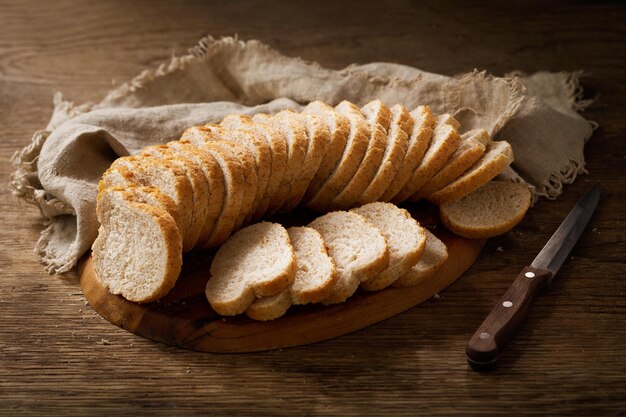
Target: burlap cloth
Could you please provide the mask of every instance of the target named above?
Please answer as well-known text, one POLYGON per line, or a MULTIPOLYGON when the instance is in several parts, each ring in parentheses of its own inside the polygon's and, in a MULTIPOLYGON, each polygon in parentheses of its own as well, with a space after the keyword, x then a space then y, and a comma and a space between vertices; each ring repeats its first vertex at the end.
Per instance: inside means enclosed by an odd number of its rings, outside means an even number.
POLYGON ((286 108, 296 108, 315 99, 334 104, 346 99, 361 105, 377 97, 389 104, 401 103, 410 108, 427 103, 435 113, 452 113, 461 123, 462 129, 485 128, 497 139, 506 139, 514 147, 515 161, 507 175, 518 181, 526 180, 533 188, 534 195, 555 198, 560 194, 563 183, 572 182, 584 169, 583 148, 594 126, 578 114, 589 103, 582 100, 578 80, 580 73, 538 73, 533 75, 513 74, 500 79, 479 71, 453 77, 429 73, 407 66, 388 63, 353 65, 339 71, 323 68, 319 64, 285 56, 256 41, 243 42, 233 38, 214 39, 206 36, 185 56, 175 58, 154 70, 146 70, 131 81, 112 90, 101 102, 78 105, 63 100, 60 92, 54 96, 54 112, 47 127, 33 135, 32 142, 13 156, 14 171, 10 187, 16 196, 39 207, 46 225, 35 248, 49 273, 62 273, 71 269, 89 248, 97 235, 98 224, 95 214, 96 187, 101 175, 117 156, 133 154, 145 146, 177 139, 186 127, 218 121, 229 113, 273 112, 286 108))

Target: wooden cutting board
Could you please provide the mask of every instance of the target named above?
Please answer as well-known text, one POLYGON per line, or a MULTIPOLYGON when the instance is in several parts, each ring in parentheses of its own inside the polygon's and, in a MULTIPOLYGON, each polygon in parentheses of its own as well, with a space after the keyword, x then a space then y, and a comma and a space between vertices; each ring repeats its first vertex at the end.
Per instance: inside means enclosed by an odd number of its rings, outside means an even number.
MULTIPOLYGON (((249 319, 245 315, 224 318, 216 314, 211 308, 204 295, 212 254, 192 254, 184 259, 183 270, 175 287, 165 298, 151 304, 138 304, 130 302, 119 296, 110 294, 97 280, 90 256, 81 263, 80 285, 88 302, 99 314, 112 323, 135 334, 169 345, 200 351, 213 352, 250 352, 297 346, 326 340, 353 332, 391 317, 424 302, 453 283, 471 266, 480 253, 485 241, 460 238, 437 226, 433 232, 446 243, 449 253, 449 258, 436 276, 416 286, 402 289, 390 288, 376 292, 359 291, 345 303, 327 306, 318 305, 296 306, 289 309, 286 315, 273 321, 259 322, 249 319)), ((410 210, 423 224, 433 223, 427 212, 410 210)))

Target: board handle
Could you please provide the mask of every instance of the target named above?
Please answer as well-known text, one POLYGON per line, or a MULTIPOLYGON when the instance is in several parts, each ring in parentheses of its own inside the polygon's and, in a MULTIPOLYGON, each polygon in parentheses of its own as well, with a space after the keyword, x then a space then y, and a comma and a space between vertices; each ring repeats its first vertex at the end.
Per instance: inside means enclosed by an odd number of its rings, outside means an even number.
POLYGON ((466 348, 466 357, 468 362, 473 369, 478 371, 490 369, 495 363, 501 350, 513 337, 517 329, 527 315, 537 289, 547 284, 551 276, 551 272, 528 266, 523 269, 471 338, 466 348))

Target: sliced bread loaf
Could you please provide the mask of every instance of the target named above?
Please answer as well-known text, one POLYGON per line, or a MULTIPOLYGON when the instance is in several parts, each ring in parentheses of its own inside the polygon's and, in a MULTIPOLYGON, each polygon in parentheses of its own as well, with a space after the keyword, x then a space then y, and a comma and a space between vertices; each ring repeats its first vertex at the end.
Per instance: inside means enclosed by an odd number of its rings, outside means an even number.
POLYGON ((448 229, 460 236, 472 239, 487 238, 502 234, 510 230, 521 221, 530 206, 532 198, 530 191, 524 184, 500 181, 491 181, 461 199, 451 202, 442 204, 439 209, 442 222, 448 229))
POLYGON ((404 287, 417 285, 425 280, 434 276, 440 269, 448 258, 448 253, 446 245, 433 234, 426 229, 426 243, 424 251, 418 262, 412 267, 410 271, 398 278, 392 285, 395 287, 404 287))
POLYGON ((254 301, 246 310, 246 314, 250 317, 257 320, 270 320, 282 316, 292 304, 305 304, 315 302, 319 302, 328 296, 337 277, 337 273, 334 263, 328 254, 320 233, 310 227, 292 227, 287 230, 296 255, 297 271, 293 281, 288 288, 276 296, 260 298, 254 301))
POLYGON ((220 124, 230 129, 234 129, 243 128, 252 130, 262 135, 269 144, 271 155, 271 159, 270 174, 265 194, 259 203, 257 210, 252 219, 257 220, 267 214, 272 214, 281 207, 273 203, 274 197, 278 192, 287 164, 287 145, 285 139, 279 131, 266 123, 254 122, 251 117, 239 115, 229 115, 220 124))
POLYGON ((379 230, 367 223, 363 217, 353 212, 336 211, 324 215, 314 220, 309 226, 317 230, 325 241, 328 251, 336 266, 338 275, 337 280, 333 286, 330 295, 321 300, 325 304, 331 304, 343 302, 351 296, 357 289, 360 283, 367 282, 389 266, 389 250, 386 240, 379 230))
POLYGON ((281 132, 287 145, 287 166, 279 187, 280 192, 274 198, 279 211, 286 211, 287 208, 292 207, 296 198, 292 192, 292 188, 296 188, 300 177, 302 168, 305 163, 308 141, 304 124, 301 120, 294 116, 296 113, 291 110, 284 110, 271 117, 265 114, 257 114, 253 116, 253 121, 268 124, 281 132))
POLYGON ((165 210, 148 204, 140 203, 133 195, 122 187, 109 187, 100 193, 98 203, 99 220, 101 224, 98 236, 92 246, 93 265, 99 281, 113 294, 118 294, 131 301, 145 303, 161 298, 174 286, 180 272, 182 263, 182 238, 174 220, 165 210))
MULTIPOLYGON (((245 128, 233 129, 226 128, 225 136, 225 140, 233 142, 243 146, 254 159, 254 164, 256 176, 256 191, 249 213, 242 219, 242 224, 249 224, 257 212, 267 190, 271 169, 271 152, 270 145, 262 134, 254 130, 245 128)), ((248 157, 244 156, 241 160, 250 160, 248 157)))
POLYGON ((400 168, 406 154, 408 147, 408 137, 405 129, 413 129, 413 121, 405 107, 401 105, 394 105, 389 113, 391 117, 390 124, 387 130, 387 142, 386 149, 378 169, 370 183, 365 189, 358 200, 358 204, 365 204, 379 200, 383 194, 389 187, 400 168))
POLYGON ((428 196, 427 200, 437 205, 457 200, 469 194, 495 177, 513 162, 513 152, 509 143, 505 141, 496 141, 489 144, 485 153, 482 158, 475 163, 470 169, 465 172, 458 178, 440 190, 428 196))
POLYGON ((423 186, 444 166, 451 155, 456 151, 460 144, 461 139, 456 130, 447 120, 445 125, 440 117, 437 125, 436 125, 430 145, 423 158, 412 174, 410 178, 401 190, 391 201, 397 203, 407 200, 412 195, 423 186))
POLYGON ((255 158, 252 152, 245 146, 234 139, 237 136, 234 131, 226 129, 218 125, 205 125, 205 128, 209 129, 213 132, 215 136, 222 139, 214 142, 216 146, 228 152, 232 153, 241 165, 243 171, 244 187, 244 191, 242 203, 240 211, 236 218, 233 231, 239 230, 244 224, 245 220, 252 212, 257 195, 258 179, 255 158))
POLYGON ((308 104, 302 112, 302 114, 310 114, 319 117, 329 129, 329 142, 327 149, 316 173, 311 181, 303 198, 305 204, 315 197, 327 180, 335 171, 340 161, 345 150, 350 131, 350 125, 348 119, 344 116, 340 114, 332 107, 319 101, 315 101, 308 104))
POLYGON ((334 200, 346 187, 354 177, 357 172, 362 166, 363 159, 368 149, 370 133, 369 126, 358 109, 354 111, 352 103, 345 101, 335 107, 336 112, 342 115, 348 120, 350 128, 348 137, 344 151, 331 174, 327 177, 324 183, 316 194, 312 196, 310 200, 306 202, 306 206, 312 210, 321 211, 328 210, 333 207, 334 200))
POLYGON ((187 236, 188 248, 192 248, 196 246, 204 227, 209 211, 209 187, 207 178, 198 163, 194 160, 188 157, 179 154, 174 150, 166 145, 157 145, 145 148, 140 155, 149 155, 167 160, 175 164, 185 172, 191 186, 193 199, 192 212, 192 223, 188 230, 187 236))
POLYGON ((461 143, 459 147, 449 158, 445 165, 421 188, 409 198, 412 201, 416 201, 426 197, 444 187, 457 178, 483 156, 485 152, 486 146, 483 142, 482 136, 484 131, 472 131, 473 133, 469 135, 461 135, 461 143))
POLYGON ((328 147, 330 131, 326 124, 320 117, 310 114, 303 114, 292 112, 282 112, 274 116, 278 119, 287 118, 286 123, 296 123, 303 127, 307 142, 305 158, 299 174, 291 185, 290 194, 285 204, 280 210, 286 212, 290 211, 300 203, 304 196, 307 189, 318 170, 328 147))
POLYGON ((412 132, 408 132, 408 147, 400 166, 394 177, 380 199, 382 201, 390 201, 405 185, 422 160, 425 153, 430 144, 433 134, 435 119, 428 106, 420 106, 409 113, 414 125, 412 132))
POLYGON ((375 202, 350 210, 362 216, 366 221, 379 230, 386 239, 389 247, 389 266, 374 277, 362 283, 361 287, 369 291, 380 290, 386 288, 411 269, 418 261, 423 253, 426 241, 426 232, 408 212, 390 203, 375 202))
POLYGON ((218 246, 225 241, 232 232, 235 224, 241 212, 245 193, 244 170, 242 164, 231 150, 216 145, 222 139, 211 129, 203 126, 191 128, 186 130, 181 141, 186 143, 190 143, 196 146, 202 151, 207 153, 213 157, 219 165, 222 172, 223 184, 225 192, 224 201, 221 212, 215 225, 210 237, 204 247, 214 247, 218 246))
POLYGON ((257 297, 264 297, 276 295, 284 290, 292 282, 296 272, 296 263, 295 254, 287 232, 281 225, 267 222, 260 222, 242 229, 237 232, 220 247, 213 260, 210 271, 211 276, 206 286, 206 296, 213 309, 220 315, 236 315, 244 312, 257 297))
MULTIPOLYGON (((343 189, 334 199, 330 208, 335 209, 347 209, 354 206, 365 190, 371 184, 381 165, 388 148, 387 139, 387 133, 380 124, 369 124, 358 107, 348 101, 344 101, 337 107, 338 111, 353 121, 353 125, 361 125, 364 132, 368 133, 369 141, 366 152, 361 162, 352 179, 350 179, 343 189)), ((377 185, 370 193, 382 194, 384 189, 377 185)))
POLYGON ((204 226, 200 234, 197 245, 199 247, 205 247, 208 242, 221 214, 224 202, 225 196, 224 180, 222 171, 217 161, 210 153, 203 151, 186 140, 171 141, 167 145, 176 152, 194 160, 202 169, 209 187, 209 199, 207 203, 207 212, 204 226))
POLYGON ((193 247, 192 235, 189 230, 193 221, 193 190, 186 172, 176 164, 170 161, 147 155, 145 156, 132 156, 119 158, 110 166, 114 168, 123 166, 130 170, 141 185, 150 186, 155 187, 168 196, 173 200, 177 208, 175 217, 179 218, 179 224, 180 230, 183 240, 183 252, 190 251, 193 247))

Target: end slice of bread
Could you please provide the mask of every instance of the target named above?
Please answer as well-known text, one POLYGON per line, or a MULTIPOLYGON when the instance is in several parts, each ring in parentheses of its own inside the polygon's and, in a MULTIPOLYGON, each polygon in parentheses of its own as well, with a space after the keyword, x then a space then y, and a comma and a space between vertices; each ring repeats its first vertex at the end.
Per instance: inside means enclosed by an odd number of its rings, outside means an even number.
POLYGON ((531 204, 532 198, 530 190, 523 184, 501 181, 491 181, 468 195, 456 201, 442 204, 440 208, 440 217, 444 225, 454 233, 460 236, 472 239, 488 238, 505 233, 517 225, 523 218, 531 204))
POLYGON ((131 301, 144 303, 156 300, 162 297, 174 286, 182 267, 182 238, 174 220, 165 210, 148 204, 140 203, 133 195, 122 187, 112 187, 102 191, 98 199, 100 228, 98 236, 92 247, 93 264, 99 281, 113 294, 118 294, 131 301))
POLYGON ((338 277, 329 296, 323 299, 323 304, 331 304, 343 302, 351 296, 357 289, 360 283, 367 282, 389 266, 389 249, 385 238, 378 229, 367 223, 363 217, 355 213, 342 211, 336 211, 324 215, 314 220, 309 226, 317 230, 325 241, 327 249, 337 268, 338 277))
POLYGON ((392 284, 395 287, 404 287, 417 285, 424 281, 433 277, 440 269, 448 258, 448 253, 446 245, 431 232, 426 229, 426 244, 424 252, 417 263, 412 267, 410 271, 403 275, 392 284))
POLYGON ((380 290, 386 288, 411 269, 419 260, 424 250, 426 241, 426 232, 408 212, 390 203, 375 202, 350 210, 364 217, 366 221, 378 229, 386 239, 389 247, 389 264, 387 268, 374 277, 362 283, 361 288, 370 291, 380 290))
POLYGON ((277 295, 285 289, 294 279, 296 272, 296 261, 295 254, 290 242, 288 233, 281 225, 267 222, 261 222, 242 229, 229 238, 218 250, 213 260, 210 271, 211 275, 205 291, 207 299, 215 311, 222 315, 236 315, 244 312, 257 297, 265 297, 277 295))

